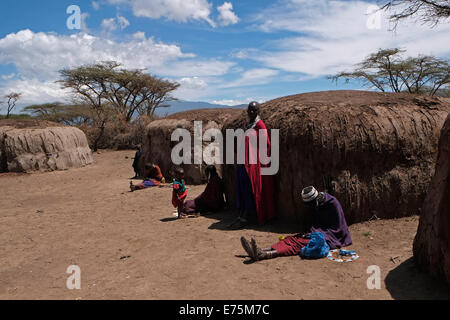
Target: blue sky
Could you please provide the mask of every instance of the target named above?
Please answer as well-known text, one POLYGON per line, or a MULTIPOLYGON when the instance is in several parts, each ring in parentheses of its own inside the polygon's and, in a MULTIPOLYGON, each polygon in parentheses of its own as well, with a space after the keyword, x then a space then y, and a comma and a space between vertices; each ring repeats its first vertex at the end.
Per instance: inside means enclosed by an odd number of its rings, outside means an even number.
POLYGON ((35 1, 1 0, 0 5, 0 96, 15 90, 23 93, 21 105, 66 100, 70 95, 59 88, 55 82, 58 78, 58 70, 104 60, 116 60, 128 68, 143 68, 154 75, 179 82, 181 86, 174 94, 178 99, 233 105, 255 100, 263 101, 282 96, 304 92, 343 89, 362 89, 357 83, 337 85, 326 79, 326 75, 345 70, 379 48, 402 47, 409 55, 428 54, 448 58, 450 53, 449 38, 450 24, 443 24, 434 28, 410 21, 401 24, 393 33, 384 14, 373 15, 373 6, 378 1, 320 0, 232 0, 228 1, 204 0, 71 0, 35 1), (81 11, 81 28, 69 30, 66 23, 70 15, 66 11, 70 5, 77 5, 81 11))

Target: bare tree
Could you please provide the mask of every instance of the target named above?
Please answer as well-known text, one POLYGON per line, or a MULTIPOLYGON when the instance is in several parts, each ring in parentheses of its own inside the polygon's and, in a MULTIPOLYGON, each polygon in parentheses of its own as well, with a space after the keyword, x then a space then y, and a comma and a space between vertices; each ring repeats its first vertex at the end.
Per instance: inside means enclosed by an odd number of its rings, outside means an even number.
POLYGON ((448 61, 442 60, 435 57, 421 55, 417 57, 403 57, 404 50, 395 49, 384 49, 372 54, 360 63, 356 65, 354 70, 349 72, 341 72, 328 78, 336 82, 342 78, 348 83, 352 78, 362 82, 363 86, 375 88, 381 91, 404 92, 426 94, 433 96, 440 92, 445 92, 448 88, 450 84, 450 66, 448 61))
POLYGON ((445 21, 450 15, 450 0, 389 0, 383 5, 381 9, 392 13, 389 18, 394 24, 394 29, 400 21, 410 17, 416 17, 425 23, 429 23, 434 26, 440 22, 445 21))
MULTIPOLYGON (((6 104, 7 110, 6 118, 9 118, 12 111, 16 106, 17 101, 19 100, 22 94, 17 92, 12 92, 4 96, 5 100, 6 99, 7 106, 6 104)), ((0 102, 0 103, 4 103, 5 102, 0 102)))

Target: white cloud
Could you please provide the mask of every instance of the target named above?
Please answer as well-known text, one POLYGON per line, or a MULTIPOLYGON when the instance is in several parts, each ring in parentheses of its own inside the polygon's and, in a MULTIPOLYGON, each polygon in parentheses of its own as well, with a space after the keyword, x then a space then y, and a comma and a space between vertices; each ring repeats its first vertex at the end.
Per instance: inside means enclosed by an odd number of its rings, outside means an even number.
POLYGON ((236 24, 239 22, 239 18, 237 16, 233 11, 233 6, 231 2, 225 2, 222 6, 218 6, 217 9, 219 12, 219 22, 221 26, 227 26, 232 24, 236 24))
POLYGON ((183 58, 193 58, 194 54, 184 54, 179 46, 156 42, 140 33, 140 38, 134 38, 130 41, 120 42, 104 39, 83 33, 74 34, 69 36, 59 35, 51 33, 35 33, 29 30, 23 30, 16 33, 12 33, 0 39, 0 64, 14 64, 22 78, 56 79, 58 75, 58 70, 101 61, 114 60, 120 62, 127 68, 152 69, 158 67, 162 69, 166 63, 183 58))
POLYGON ((122 30, 126 28, 130 25, 130 23, 125 17, 119 16, 118 15, 117 20, 119 25, 121 29, 122 30))
POLYGON ((197 77, 190 77, 192 78, 184 77, 186 78, 182 78, 177 81, 182 87, 190 89, 204 89, 207 85, 205 81, 197 77))
POLYGON ((102 29, 104 29, 108 31, 112 31, 118 28, 117 27, 117 26, 115 18, 110 18, 108 19, 104 19, 101 24, 102 29))
POLYGON ((277 70, 262 68, 254 68, 256 69, 251 69, 243 73, 240 78, 232 82, 223 84, 219 87, 224 88, 238 87, 249 86, 260 85, 268 83, 273 80, 273 77, 279 74, 279 71, 277 70))
POLYGON ((235 106, 240 105, 247 104, 253 100, 249 98, 242 100, 225 99, 223 100, 212 100, 211 103, 214 104, 222 105, 227 106, 235 106))
POLYGON ((233 62, 224 61, 220 61, 215 59, 205 60, 196 60, 188 59, 190 60, 176 61, 170 62, 164 65, 153 68, 156 73, 166 76, 173 77, 194 77, 217 76, 221 76, 227 73, 234 64, 233 62))
POLYGON ((234 50, 230 55, 231 57, 239 59, 247 59, 256 54, 259 54, 258 50, 254 48, 248 48, 246 49, 242 49, 234 50))
POLYGON ((82 13, 81 14, 81 30, 86 33, 89 33, 89 29, 87 25, 87 20, 89 17, 89 13, 84 12, 82 13))
POLYGON ((406 49, 408 55, 429 54, 445 57, 449 55, 448 36, 450 32, 450 24, 440 24, 434 28, 410 21, 400 24, 395 33, 391 31, 391 27, 384 13, 380 11, 381 17, 381 29, 368 29, 367 23, 370 16, 366 14, 368 9, 374 3, 359 1, 335 1, 317 0, 313 1, 297 0, 278 1, 273 7, 261 12, 255 19, 258 29, 265 32, 277 32, 290 31, 300 35, 279 40, 272 43, 274 50, 265 50, 248 57, 261 62, 268 67, 290 72, 297 72, 315 76, 328 75, 348 68, 380 48, 400 47, 406 49))
POLYGON ((18 92, 22 93, 18 106, 26 106, 26 105, 60 101, 58 102, 67 102, 71 96, 69 91, 61 89, 59 84, 54 81, 41 81, 37 79, 18 79, 9 81, 2 87, 0 87, 0 96, 3 96, 8 93, 13 92, 18 92))
POLYGON ((139 17, 144 17, 154 19, 165 18, 169 20, 180 22, 186 22, 190 20, 201 20, 205 21, 215 28, 215 23, 210 17, 212 5, 206 0, 129 0, 106 0, 112 4, 126 4, 131 6, 134 14, 139 17))
POLYGON ((42 32, 36 33, 29 30, 23 30, 16 33, 12 33, 0 39, 0 64, 13 64, 16 69, 14 76, 3 75, 2 91, 24 91, 22 102, 31 103, 42 103, 63 99, 66 95, 55 82, 59 77, 58 71, 64 68, 70 68, 102 61, 113 60, 121 63, 128 69, 144 69, 149 72, 160 77, 168 77, 179 81, 181 86, 177 91, 177 96, 184 99, 205 97, 215 91, 222 81, 221 77, 231 71, 236 63, 214 59, 199 59, 192 53, 183 53, 180 47, 155 41, 151 38, 147 38, 144 32, 138 32, 132 35, 126 40, 120 42, 80 33, 68 36, 42 32))
POLYGON ((181 86, 174 92, 174 96, 182 100, 195 100, 199 98, 204 97, 210 90, 206 81, 198 77, 186 77, 176 80, 181 86))
POLYGON ((103 29, 110 32, 115 30, 119 27, 122 31, 123 30, 128 27, 130 23, 126 18, 121 16, 117 16, 117 18, 114 18, 104 19, 101 24, 102 28, 103 29))
POLYGON ((137 32, 133 34, 133 38, 137 40, 144 40, 146 39, 146 35, 145 32, 137 32))
POLYGON ((100 6, 99 2, 95 1, 92 1, 91 6, 92 4, 93 9, 97 11, 98 10, 100 9, 100 6))
POLYGON ((17 75, 14 73, 10 73, 12 74, 3 75, 0 77, 4 80, 9 80, 15 77, 17 75))

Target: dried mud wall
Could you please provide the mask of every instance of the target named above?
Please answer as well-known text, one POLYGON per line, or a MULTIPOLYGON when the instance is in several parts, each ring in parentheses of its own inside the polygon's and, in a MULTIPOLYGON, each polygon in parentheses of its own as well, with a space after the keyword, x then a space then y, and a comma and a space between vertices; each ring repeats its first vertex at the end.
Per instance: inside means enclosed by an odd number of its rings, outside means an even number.
POLYGON ((416 262, 419 267, 429 272, 433 275, 444 279, 450 284, 450 116, 443 127, 439 145, 439 154, 434 177, 433 178, 425 200, 423 204, 418 230, 413 247, 414 257, 416 262))
POLYGON ((24 128, 18 128, 11 126, 4 126, 0 128, 0 172, 20 172, 43 171, 64 170, 74 167, 80 167, 93 163, 93 158, 85 134, 79 129, 71 127, 24 128))
MULTIPOLYGON (((449 100, 404 94, 384 93, 361 91, 331 91, 296 95, 276 99, 263 104, 261 110, 261 117, 269 129, 280 129, 280 168, 275 180, 276 198, 278 215, 283 218, 303 221, 304 209, 300 196, 303 187, 313 185, 322 190, 327 189, 338 198, 342 205, 348 222, 353 223, 367 220, 375 215, 380 218, 393 218, 413 215, 419 213, 434 171, 437 155, 437 147, 441 129, 450 110, 449 100)), ((224 165, 223 170, 224 181, 231 200, 235 200, 235 165, 224 165)), ((245 112, 224 124, 223 131, 241 127, 246 120, 245 112)))

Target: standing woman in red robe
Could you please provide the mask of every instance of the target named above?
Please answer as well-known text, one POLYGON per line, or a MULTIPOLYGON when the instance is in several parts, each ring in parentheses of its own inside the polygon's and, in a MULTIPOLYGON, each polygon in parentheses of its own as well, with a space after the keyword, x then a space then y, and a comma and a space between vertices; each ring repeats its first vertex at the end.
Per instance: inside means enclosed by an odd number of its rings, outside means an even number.
POLYGON ((228 228, 240 229, 248 225, 251 214, 256 213, 258 225, 262 225, 273 218, 275 215, 274 184, 274 177, 267 175, 261 175, 261 168, 268 167, 271 164, 261 164, 259 138, 260 134, 267 136, 267 155, 270 156, 271 148, 271 141, 265 124, 259 116, 260 106, 259 102, 251 102, 248 107, 247 112, 249 121, 244 126, 245 131, 253 129, 253 133, 249 134, 255 134, 257 145, 255 150, 250 142, 250 138, 246 133, 245 142, 245 165, 237 164, 236 175, 236 201, 239 212, 239 216, 228 228))

